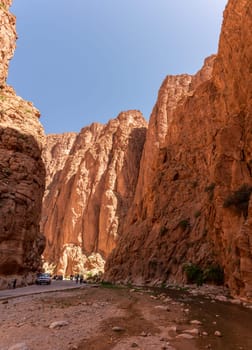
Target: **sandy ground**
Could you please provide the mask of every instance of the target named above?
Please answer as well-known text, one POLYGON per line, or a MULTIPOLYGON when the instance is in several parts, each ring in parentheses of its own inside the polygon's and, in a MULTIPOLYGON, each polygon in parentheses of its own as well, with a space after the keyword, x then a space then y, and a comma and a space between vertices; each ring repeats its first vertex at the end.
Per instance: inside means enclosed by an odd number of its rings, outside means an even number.
POLYGON ((197 333, 201 326, 189 323, 190 319, 182 303, 177 302, 166 296, 143 290, 107 286, 93 287, 85 287, 78 289, 54 292, 18 297, 0 301, 0 350, 110 350, 125 350, 134 348, 144 350, 157 350, 161 349, 174 350, 197 350, 195 339, 202 336, 197 334, 191 335, 190 331, 197 333))

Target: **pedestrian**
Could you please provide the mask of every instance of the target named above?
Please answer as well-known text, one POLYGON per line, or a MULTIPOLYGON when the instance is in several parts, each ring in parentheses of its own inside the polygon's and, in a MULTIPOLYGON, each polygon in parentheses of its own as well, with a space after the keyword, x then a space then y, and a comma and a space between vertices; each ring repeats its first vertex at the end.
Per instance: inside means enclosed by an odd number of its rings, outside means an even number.
POLYGON ((83 282, 83 275, 80 275, 80 284, 84 283, 83 282))
POLYGON ((77 274, 75 278, 76 278, 76 284, 78 284, 79 276, 79 274, 77 274))
POLYGON ((16 287, 16 285, 17 279, 14 279, 13 282, 13 289, 17 288, 16 287))

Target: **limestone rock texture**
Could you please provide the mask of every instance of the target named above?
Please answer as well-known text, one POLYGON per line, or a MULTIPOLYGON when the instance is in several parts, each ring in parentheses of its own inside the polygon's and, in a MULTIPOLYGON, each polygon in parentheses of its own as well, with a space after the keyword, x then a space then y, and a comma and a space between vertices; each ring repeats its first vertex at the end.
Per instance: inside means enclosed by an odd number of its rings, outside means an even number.
POLYGON ((39 228, 42 200, 45 184, 45 171, 41 156, 44 137, 43 129, 39 122, 39 112, 32 104, 17 96, 14 90, 5 83, 8 73, 8 64, 14 52, 16 39, 15 18, 9 11, 10 1, 1 1, 0 12, 1 29, 0 34, 1 51, 0 60, 0 227, 0 288, 5 287, 11 279, 17 278, 17 286, 22 283, 31 282, 37 270, 41 268, 41 257, 45 244, 45 240, 39 228))
POLYGON ((105 259, 115 246, 120 235, 121 224, 124 220, 133 200, 138 176, 142 150, 145 141, 147 124, 140 111, 132 110, 120 113, 118 117, 109 121, 106 125, 95 123, 90 126, 83 128, 79 134, 48 135, 43 157, 47 168, 47 187, 43 206, 41 228, 47 239, 47 245, 44 253, 45 267, 53 273, 67 275, 78 273, 86 275, 87 271, 95 273, 103 270, 105 259))
POLYGON ((252 191, 252 76, 252 4, 250 0, 230 0, 225 10, 217 55, 207 59, 202 69, 194 76, 183 75, 167 77, 161 87, 156 104, 152 112, 142 157, 138 182, 134 200, 122 229, 122 236, 105 264, 105 280, 141 283, 157 283, 186 282, 186 277, 183 268, 184 264, 190 263, 206 269, 212 266, 219 266, 224 269, 225 284, 229 286, 232 294, 248 300, 252 300, 252 199, 250 195, 252 191))

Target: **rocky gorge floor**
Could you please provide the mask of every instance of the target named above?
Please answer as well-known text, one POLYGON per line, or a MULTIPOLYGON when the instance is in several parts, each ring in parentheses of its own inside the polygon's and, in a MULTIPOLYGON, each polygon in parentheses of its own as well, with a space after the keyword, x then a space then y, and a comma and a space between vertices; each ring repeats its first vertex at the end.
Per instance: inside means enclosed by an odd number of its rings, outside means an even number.
POLYGON ((229 302, 224 294, 207 295, 201 296, 198 291, 193 289, 189 292, 181 289, 168 290, 118 287, 110 285, 92 286, 85 285, 77 289, 38 294, 0 300, 0 350, 125 350, 134 348, 144 350, 195 350, 199 349, 230 350, 236 349, 243 350, 252 348, 251 326, 252 322, 252 311, 249 305, 236 305, 238 301, 229 302))

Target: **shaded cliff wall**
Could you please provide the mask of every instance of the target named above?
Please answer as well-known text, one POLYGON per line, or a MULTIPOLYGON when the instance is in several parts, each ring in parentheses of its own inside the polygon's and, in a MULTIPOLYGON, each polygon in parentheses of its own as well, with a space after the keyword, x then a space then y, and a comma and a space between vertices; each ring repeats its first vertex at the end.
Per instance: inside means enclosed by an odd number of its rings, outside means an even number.
POLYGON ((75 273, 85 273, 89 270, 103 270, 104 260, 115 246, 120 232, 120 223, 125 217, 133 199, 139 170, 139 165, 146 132, 146 122, 139 111, 128 111, 120 114, 116 119, 110 120, 107 125, 95 124, 85 128, 73 140, 71 135, 58 135, 58 140, 53 136, 48 135, 48 143, 52 146, 45 148, 44 157, 47 168, 54 167, 44 200, 42 227, 47 239, 47 245, 44 255, 46 268, 56 273, 68 274, 75 273), (60 150, 56 157, 62 157, 60 170, 51 163, 50 159, 56 159, 55 152, 60 150), (66 147, 71 144, 72 142, 72 147, 66 147))
POLYGON ((40 234, 39 225, 42 199, 44 188, 45 171, 41 156, 41 151, 44 137, 43 130, 39 122, 39 113, 30 102, 25 101, 16 95, 14 90, 5 84, 8 73, 8 64, 14 52, 16 39, 15 18, 9 11, 10 1, 1 1, 0 12, 0 22, 1 26, 0 37, 1 48, 0 63, 0 227, 0 287, 5 287, 10 279, 14 276, 18 279, 17 285, 22 283, 31 281, 35 273, 41 266, 41 260, 40 256, 43 251, 45 243, 44 237, 40 234))
POLYGON ((131 281, 141 283, 157 281, 166 282, 185 282, 183 265, 189 262, 199 265, 203 268, 218 265, 224 268, 225 282, 230 288, 232 293, 248 299, 252 298, 252 251, 251 202, 250 197, 252 181, 251 176, 251 97, 252 87, 251 83, 252 41, 251 33, 252 7, 251 0, 230 0, 225 11, 218 52, 211 74, 211 67, 214 57, 206 61, 202 70, 194 77, 167 77, 160 90, 157 103, 153 110, 144 149, 136 195, 124 227, 122 237, 107 262, 105 278, 114 281, 131 281))

